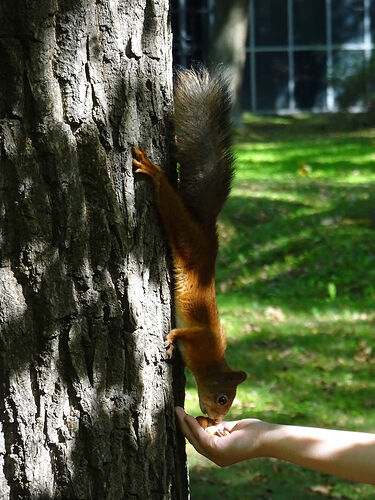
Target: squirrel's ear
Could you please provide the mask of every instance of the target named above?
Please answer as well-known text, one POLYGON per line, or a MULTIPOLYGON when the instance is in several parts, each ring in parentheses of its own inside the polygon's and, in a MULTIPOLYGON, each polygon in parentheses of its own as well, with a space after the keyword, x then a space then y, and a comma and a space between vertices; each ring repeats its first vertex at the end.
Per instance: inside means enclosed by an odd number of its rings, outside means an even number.
POLYGON ((243 371, 229 371, 224 374, 222 382, 224 383, 228 383, 232 385, 238 385, 244 381, 247 377, 247 374, 243 371))
POLYGON ((247 374, 243 371, 234 371, 232 375, 234 376, 233 380, 235 381, 237 385, 241 383, 246 380, 247 376, 247 374))

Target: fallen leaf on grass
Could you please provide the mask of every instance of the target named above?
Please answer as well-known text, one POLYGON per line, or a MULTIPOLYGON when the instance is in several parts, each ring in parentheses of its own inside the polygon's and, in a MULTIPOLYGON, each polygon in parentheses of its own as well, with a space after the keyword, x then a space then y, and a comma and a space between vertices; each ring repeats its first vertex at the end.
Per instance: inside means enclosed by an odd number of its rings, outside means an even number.
POLYGON ((258 473, 253 477, 251 481, 255 483, 261 483, 269 481, 267 475, 260 473, 258 473))
POLYGON ((332 486, 330 485, 317 485, 315 486, 311 486, 309 489, 313 492, 320 493, 318 494, 325 495, 329 495, 332 489, 332 486))
POLYGON ((241 401, 236 397, 233 401, 232 406, 232 408, 240 409, 241 410, 252 409, 256 407, 256 403, 255 402, 251 402, 241 401))
POLYGON ((262 330, 261 329, 259 326, 249 323, 247 324, 245 324, 242 329, 243 333, 254 333, 252 332, 258 333, 262 330))
POLYGON ((229 288, 233 285, 233 281, 232 280, 228 280, 223 282, 219 285, 220 292, 223 293, 227 292, 229 288))
POLYGON ((321 226, 322 225, 326 227, 329 227, 335 225, 337 221, 333 218, 327 217, 328 218, 324 218, 321 222, 321 226))
POLYGON ((302 166, 298 169, 298 175, 302 177, 305 177, 312 173, 312 169, 309 165, 304 163, 304 164, 300 165, 302 166))
POLYGON ((354 359, 358 362, 371 363, 375 360, 374 359, 372 355, 372 347, 368 346, 366 342, 367 341, 362 340, 359 344, 359 348, 357 353, 354 359))
POLYGON ((276 307, 270 306, 266 309, 265 313, 267 320, 277 323, 279 323, 284 322, 286 318, 284 313, 280 307, 276 307))

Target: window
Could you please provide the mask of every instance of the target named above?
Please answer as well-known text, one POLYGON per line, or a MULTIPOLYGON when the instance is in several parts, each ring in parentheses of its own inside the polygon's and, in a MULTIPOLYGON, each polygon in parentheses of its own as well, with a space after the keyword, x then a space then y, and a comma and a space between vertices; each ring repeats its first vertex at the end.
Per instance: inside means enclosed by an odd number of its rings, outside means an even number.
POLYGON ((363 0, 332 0, 332 40, 334 44, 355 43, 359 43, 363 41, 364 33, 364 4, 363 0))
POLYGON ((256 79, 257 91, 257 102, 260 109, 278 109, 287 108, 289 103, 288 84, 288 57, 287 53, 277 52, 266 52, 264 53, 258 53, 256 57, 257 75, 256 79))
MULTIPOLYGON (((362 71, 365 75, 375 49, 375 0, 250 0, 249 28, 242 100, 243 109, 261 112, 291 112, 300 110, 333 111, 339 108, 344 95, 344 83, 356 73, 362 71)), ((210 29, 213 22, 215 0, 172 0, 172 23, 174 35, 174 63, 189 66, 192 61, 207 61, 210 29)), ((375 86, 375 79, 368 70, 364 85, 364 96, 375 86)))
POLYGON ((294 0, 293 4, 294 45, 301 45, 322 44, 326 44, 326 15, 325 0, 294 0))
POLYGON ((171 18, 173 31, 173 55, 175 64, 187 67, 195 62, 207 60, 209 41, 210 26, 212 21, 210 15, 213 0, 172 0, 171 18))
POLYGON ((366 66, 365 55, 363 51, 338 50, 333 52, 333 76, 335 83, 335 92, 337 101, 341 106, 348 107, 360 107, 362 106, 367 94, 367 87, 365 79, 358 77, 358 75, 364 75, 365 67, 366 66), (351 96, 350 89, 354 84, 356 91, 356 96, 358 96, 358 102, 352 102, 348 100, 351 96), (348 83, 352 85, 348 88, 348 83), (358 78, 354 78, 356 74, 358 78))
POLYGON ((286 45, 288 40, 287 21, 287 5, 285 0, 253 0, 254 6, 255 26, 255 41, 257 45, 264 46, 286 45))
POLYGON ((324 52, 304 51, 299 51, 294 53, 295 98, 296 105, 298 109, 322 109, 325 107, 326 95, 326 83, 325 79, 326 73, 326 55, 324 52))
POLYGON ((371 32, 372 44, 375 45, 375 2, 372 0, 373 1, 368 0, 370 1, 370 18, 371 32))
POLYGON ((247 91, 251 97, 252 111, 271 112, 305 110, 335 111, 339 107, 343 89, 344 76, 359 70, 370 59, 372 51, 375 47, 375 0, 266 0, 253 0, 250 15, 250 32, 248 49, 249 72, 251 79, 247 82, 247 91))

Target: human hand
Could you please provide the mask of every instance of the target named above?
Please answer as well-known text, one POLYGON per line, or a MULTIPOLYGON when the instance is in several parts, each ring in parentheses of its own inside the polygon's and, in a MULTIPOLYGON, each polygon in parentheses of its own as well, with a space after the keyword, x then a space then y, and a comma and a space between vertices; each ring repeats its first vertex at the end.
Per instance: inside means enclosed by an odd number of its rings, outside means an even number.
POLYGON ((271 425, 256 419, 244 419, 239 421, 223 422, 224 430, 221 436, 209 434, 201 427, 195 418, 189 415, 180 407, 176 407, 175 411, 178 419, 180 429, 197 451, 215 463, 220 466, 226 466, 244 460, 261 456, 266 456, 264 448, 265 440, 264 438, 271 425))

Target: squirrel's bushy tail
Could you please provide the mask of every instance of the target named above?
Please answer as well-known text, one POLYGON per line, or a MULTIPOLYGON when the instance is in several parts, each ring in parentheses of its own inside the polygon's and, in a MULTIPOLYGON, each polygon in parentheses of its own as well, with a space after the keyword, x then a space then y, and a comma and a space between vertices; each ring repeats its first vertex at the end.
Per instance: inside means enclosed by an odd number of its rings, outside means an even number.
POLYGON ((195 218, 206 227, 215 225, 217 216, 229 193, 231 180, 233 175, 233 159, 231 151, 230 120, 231 101, 228 84, 223 76, 219 73, 219 69, 210 74, 205 68, 180 71, 176 79, 174 94, 174 121, 176 136, 176 158, 180 166, 179 175, 179 192, 186 206, 195 218))

